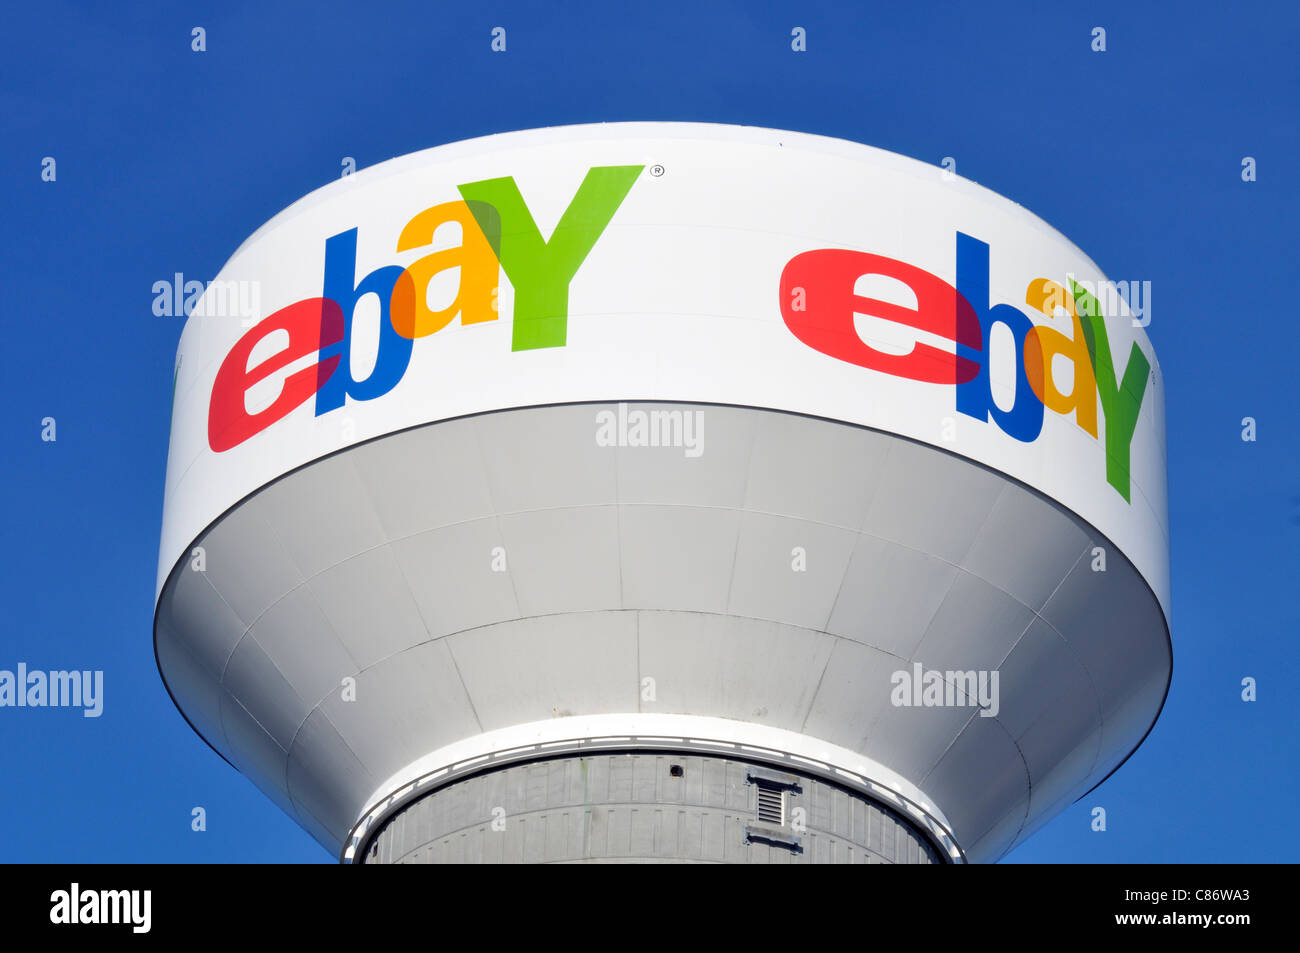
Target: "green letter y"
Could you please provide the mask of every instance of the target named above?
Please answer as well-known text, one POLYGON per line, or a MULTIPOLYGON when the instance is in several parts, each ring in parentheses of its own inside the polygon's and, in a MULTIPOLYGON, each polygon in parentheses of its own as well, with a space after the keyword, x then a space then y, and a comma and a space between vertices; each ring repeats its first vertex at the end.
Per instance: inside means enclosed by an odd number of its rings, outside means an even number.
POLYGON ((563 346, 566 341, 569 284, 644 166, 591 167, 548 242, 544 241, 512 177, 485 180, 459 186, 459 190, 488 239, 514 288, 515 296, 512 338, 512 351, 563 346))

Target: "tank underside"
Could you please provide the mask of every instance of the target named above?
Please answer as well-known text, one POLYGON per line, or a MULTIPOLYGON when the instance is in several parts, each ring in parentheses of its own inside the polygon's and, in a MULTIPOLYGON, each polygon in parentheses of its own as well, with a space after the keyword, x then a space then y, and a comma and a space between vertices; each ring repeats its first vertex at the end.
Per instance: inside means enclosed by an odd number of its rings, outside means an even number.
POLYGON ((198 537, 166 581, 155 621, 155 650, 166 685, 193 728, 335 855, 345 851, 363 816, 375 819, 364 844, 386 860, 446 856, 513 859, 908 859, 912 853, 853 821, 895 816, 915 859, 943 853, 916 818, 792 763, 698 751, 576 752, 495 767, 376 814, 374 806, 433 769, 429 754, 457 746, 464 759, 494 754, 493 732, 584 717, 686 716, 776 739, 803 739, 861 763, 833 765, 866 775, 875 764, 941 818, 967 860, 991 861, 1103 779, 1142 741, 1161 708, 1172 668, 1167 626, 1154 594, 1128 561, 1091 527, 1037 491, 958 455, 879 431, 777 411, 717 405, 584 403, 504 410, 431 424, 357 444, 289 473, 235 505, 198 537), (809 817, 802 856, 743 834, 758 803, 751 768, 795 776, 809 817), (627 409, 699 415, 699 454, 689 446, 638 446, 624 426, 627 409), (898 703, 897 684, 933 671, 954 688, 941 704, 898 703), (965 673, 998 673, 995 705, 960 690, 965 673), (582 771, 605 778, 601 803, 576 791, 582 771), (614 446, 600 436, 604 412, 619 421, 614 446), (505 832, 492 830, 497 806, 505 809, 505 832), (550 823, 563 833, 528 840, 550 823))

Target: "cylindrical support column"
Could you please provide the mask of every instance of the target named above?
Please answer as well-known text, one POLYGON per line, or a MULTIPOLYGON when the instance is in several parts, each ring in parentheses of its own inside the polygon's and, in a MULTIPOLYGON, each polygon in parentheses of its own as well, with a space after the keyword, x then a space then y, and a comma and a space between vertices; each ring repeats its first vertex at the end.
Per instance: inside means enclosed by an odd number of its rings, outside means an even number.
POLYGON ((884 804, 819 778, 734 759, 669 752, 632 752, 571 756, 511 765, 456 781, 406 805, 386 821, 364 847, 364 863, 561 863, 565 862, 866 863, 942 863, 945 859, 915 825, 884 804))

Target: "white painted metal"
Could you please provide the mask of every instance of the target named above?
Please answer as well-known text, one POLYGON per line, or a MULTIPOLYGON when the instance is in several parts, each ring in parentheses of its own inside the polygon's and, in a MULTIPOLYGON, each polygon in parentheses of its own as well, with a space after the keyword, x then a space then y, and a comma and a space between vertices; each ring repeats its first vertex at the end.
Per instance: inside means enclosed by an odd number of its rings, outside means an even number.
MULTIPOLYGON (((356 228, 358 278, 379 267, 410 264, 429 250, 393 251, 404 223, 426 207, 460 199, 457 185, 500 176, 513 176, 543 236, 550 234, 591 166, 656 163, 664 174, 641 173, 571 284, 566 345, 511 353, 512 289, 502 273, 499 320, 463 327, 458 322, 415 343, 408 371, 388 395, 315 418, 310 402, 239 447, 216 454, 206 444, 209 401, 217 367, 246 328, 237 317, 191 317, 181 341, 158 585, 195 536, 229 506, 286 471, 354 442, 435 420, 509 407, 597 400, 693 401, 774 408, 850 422, 900 434, 969 457, 1043 491, 1107 535, 1138 567, 1167 608, 1168 578, 1162 382, 1146 333, 1123 313, 1108 325, 1114 359, 1122 362, 1136 341, 1153 365, 1132 448, 1133 503, 1126 503, 1105 481, 1105 445, 1086 435, 1068 418, 1048 412, 1039 439, 1021 444, 993 425, 954 413, 953 387, 922 384, 831 359, 797 340, 780 318, 778 284, 788 260, 816 248, 852 248, 901 260, 953 283, 958 229, 989 244, 991 300, 1025 307, 1025 285, 1034 278, 1104 280, 1101 270, 1059 233, 1012 202, 934 167, 869 147, 798 133, 703 124, 635 123, 557 128, 493 136, 397 158, 322 188, 280 214, 243 243, 217 281, 255 283, 263 315, 321 293, 325 238, 356 228)), ((372 360, 377 334, 371 329, 353 356, 360 366, 372 360)), ((1037 316, 1036 322, 1070 332, 1069 320, 1037 316)))
MULTIPOLYGON (((1158 365, 1134 435, 1132 504, 1106 483, 1104 446, 1049 411, 1040 440, 1024 445, 969 417, 945 440, 953 390, 885 376, 818 354, 791 336, 778 311, 777 285, 784 262, 811 247, 852 247, 909 261, 952 282, 955 229, 990 242, 993 298, 1014 303, 1034 276, 1102 277, 1076 248, 1015 205, 916 162, 852 144, 788 133, 677 124, 629 124, 511 134, 404 157, 312 194, 261 229, 238 252, 220 278, 262 281, 262 314, 319 293, 324 238, 358 227, 358 274, 415 257, 390 252, 402 223, 425 206, 456 198, 455 184, 512 174, 546 235, 590 165, 661 163, 663 176, 639 179, 573 281, 565 347, 511 352, 508 286, 502 277, 502 319, 416 340, 408 372, 390 393, 316 418, 306 405, 236 448, 215 454, 207 445, 207 405, 217 367, 244 329, 231 319, 191 318, 182 341, 161 550, 155 648, 168 689, 196 730, 329 849, 339 853, 359 820, 425 772, 532 738, 664 732, 714 740, 771 745, 910 793, 975 861, 992 860, 1111 772, 1139 743, 1159 712, 1170 675, 1162 413, 1158 365), (629 400, 703 416, 704 452, 597 444, 597 415, 629 400), (926 669, 999 671, 999 712, 891 705, 891 677, 919 662, 926 669), (806 554, 806 571, 791 571, 794 551, 806 554)), ((1108 323, 1114 354, 1150 344, 1127 319, 1108 323)))

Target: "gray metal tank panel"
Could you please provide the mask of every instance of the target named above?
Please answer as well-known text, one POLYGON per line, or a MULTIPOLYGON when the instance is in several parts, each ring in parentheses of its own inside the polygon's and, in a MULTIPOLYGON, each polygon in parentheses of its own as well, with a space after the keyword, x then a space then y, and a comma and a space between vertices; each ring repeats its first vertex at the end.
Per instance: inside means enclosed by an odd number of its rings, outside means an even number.
POLYGON ((915 827, 890 808, 816 778, 792 774, 737 760, 669 753, 622 753, 557 759, 514 765, 455 782, 405 806, 384 824, 366 845, 364 863, 563 863, 567 862, 716 863, 943 863, 942 857, 915 827), (762 808, 780 813, 781 821, 759 819, 759 788, 769 791, 762 808))

